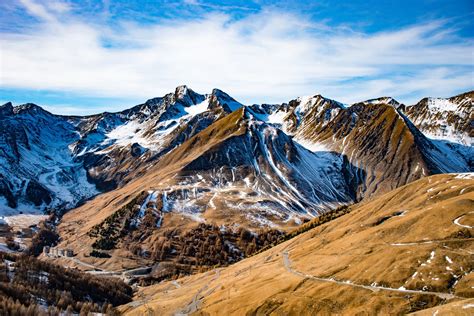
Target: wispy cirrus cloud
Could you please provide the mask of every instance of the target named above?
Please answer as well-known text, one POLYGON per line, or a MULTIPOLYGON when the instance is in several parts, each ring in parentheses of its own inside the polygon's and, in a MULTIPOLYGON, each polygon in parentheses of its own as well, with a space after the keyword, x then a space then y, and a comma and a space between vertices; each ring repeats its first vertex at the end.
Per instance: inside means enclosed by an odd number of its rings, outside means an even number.
POLYGON ((39 24, 20 33, 6 32, 1 33, 1 86, 7 88, 63 91, 90 96, 145 99, 172 91, 178 84, 187 84, 197 91, 208 92, 217 86, 246 103, 287 101, 294 97, 318 92, 347 103, 382 95, 392 95, 407 103, 425 95, 447 96, 474 87, 473 76, 474 63, 472 39, 457 39, 453 28, 443 20, 433 20, 393 30, 368 34, 348 28, 334 28, 322 23, 316 23, 303 15, 272 10, 264 10, 236 19, 225 13, 210 13, 194 19, 163 19, 158 22, 144 25, 122 20, 113 25, 84 19, 73 13, 68 3, 59 1, 41 4, 32 0, 20 0, 28 13, 40 20, 39 24))
POLYGON ((54 15, 44 6, 31 0, 20 0, 20 2, 30 14, 34 16, 42 19, 46 21, 54 21, 55 19, 54 15))

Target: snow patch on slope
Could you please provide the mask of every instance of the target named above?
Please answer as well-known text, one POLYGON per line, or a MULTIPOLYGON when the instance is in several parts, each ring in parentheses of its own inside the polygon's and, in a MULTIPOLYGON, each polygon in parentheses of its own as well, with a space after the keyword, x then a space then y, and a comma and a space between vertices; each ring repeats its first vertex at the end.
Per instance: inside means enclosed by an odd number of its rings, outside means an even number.
POLYGON ((284 120, 285 116, 289 113, 287 113, 283 111, 276 111, 268 116, 266 120, 267 123, 274 124, 282 125, 284 124, 284 120))
POLYGON ((455 179, 474 179, 474 172, 471 172, 467 173, 460 173, 455 176, 455 179))
POLYGON ((127 123, 117 127, 110 132, 105 134, 107 138, 104 142, 107 143, 113 142, 113 143, 123 147, 131 145, 134 143, 138 143, 141 146, 149 149, 154 148, 153 143, 143 136, 142 131, 142 125, 137 121, 131 121, 127 123))
POLYGON ((296 137, 292 139, 297 142, 300 145, 310 151, 314 153, 315 152, 326 152, 331 150, 325 145, 321 143, 317 142, 313 142, 308 139, 306 139, 302 138, 296 137))
POLYGON ((456 111, 458 106, 456 103, 452 102, 448 99, 440 98, 428 98, 427 105, 428 103, 428 108, 432 111, 456 111))
POLYGON ((202 102, 192 106, 186 107, 185 106, 184 111, 190 115, 194 116, 204 112, 207 111, 209 103, 209 102, 207 99, 202 102))

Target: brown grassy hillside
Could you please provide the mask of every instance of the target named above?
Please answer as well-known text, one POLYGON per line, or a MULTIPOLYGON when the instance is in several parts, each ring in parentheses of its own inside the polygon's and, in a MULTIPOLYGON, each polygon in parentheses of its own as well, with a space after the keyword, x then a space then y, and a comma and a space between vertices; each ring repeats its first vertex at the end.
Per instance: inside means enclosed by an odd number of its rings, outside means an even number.
POLYGON ((269 250, 228 267, 140 289, 132 303, 122 306, 120 310, 131 315, 142 315, 147 312, 163 315, 182 313, 201 315, 265 315, 364 314, 400 314, 413 312, 474 297, 474 237, 474 182, 473 175, 446 174, 427 177, 365 202, 351 207, 350 213, 300 235, 269 250))

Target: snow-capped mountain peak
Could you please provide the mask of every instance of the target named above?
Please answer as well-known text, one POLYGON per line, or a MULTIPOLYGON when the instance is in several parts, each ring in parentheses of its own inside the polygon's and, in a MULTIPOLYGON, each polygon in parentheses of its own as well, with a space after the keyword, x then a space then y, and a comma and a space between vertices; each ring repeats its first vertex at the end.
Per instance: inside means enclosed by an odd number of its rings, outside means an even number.
POLYGON ((402 104, 393 98, 392 97, 384 96, 386 97, 381 97, 367 100, 362 103, 369 104, 385 104, 394 106, 396 108, 400 107, 402 104))
POLYGON ((407 106, 405 112, 410 119, 424 134, 431 138, 442 140, 469 146, 473 143, 474 131, 473 125, 474 91, 472 91, 449 98, 425 98, 421 100, 416 104, 411 106, 407 106))
POLYGON ((214 88, 211 93, 212 94, 208 95, 210 105, 208 106, 212 109, 218 108, 219 107, 223 108, 225 112, 230 113, 238 109, 244 105, 240 103, 226 93, 221 90, 214 88))
POLYGON ((205 98, 205 96, 197 93, 192 90, 185 85, 181 85, 183 86, 178 86, 175 90, 174 96, 175 102, 179 102, 180 103, 184 106, 189 106, 197 104, 202 102, 205 98))
POLYGON ((28 103, 24 104, 13 107, 13 112, 18 115, 22 114, 37 115, 42 115, 51 116, 52 114, 41 107, 33 103, 28 103))

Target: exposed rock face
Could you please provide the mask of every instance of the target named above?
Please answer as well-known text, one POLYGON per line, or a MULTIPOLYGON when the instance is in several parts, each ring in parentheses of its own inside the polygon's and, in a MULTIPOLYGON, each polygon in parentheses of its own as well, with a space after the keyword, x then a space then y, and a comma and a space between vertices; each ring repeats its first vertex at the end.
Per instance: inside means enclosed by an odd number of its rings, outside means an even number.
POLYGON ((220 121, 209 127, 217 130, 236 131, 223 139, 215 139, 213 135, 218 135, 218 131, 208 131, 207 135, 198 134, 199 141, 205 141, 215 145, 202 152, 198 140, 191 139, 182 146, 188 146, 185 151, 187 155, 196 157, 182 168, 181 176, 187 178, 197 174, 203 179, 219 186, 228 183, 245 183, 245 187, 253 188, 258 194, 275 200, 279 209, 313 214, 325 208, 342 203, 350 202, 355 195, 354 188, 349 182, 357 168, 350 166, 344 157, 331 152, 323 153, 313 153, 293 141, 291 137, 280 130, 256 119, 252 110, 246 109, 242 109, 240 117, 233 113, 236 118, 228 124, 219 125, 220 121), (275 192, 279 192, 278 196, 272 196, 275 192))
POLYGON ((4 176, 0 174, 0 196, 2 196, 6 199, 7 203, 7 207, 8 206, 12 208, 16 208, 17 206, 17 202, 13 194, 8 181, 4 178, 4 176))
POLYGON ((75 161, 67 147, 78 137, 72 125, 64 118, 52 114, 31 103, 12 108, 8 105, 2 107, 2 112, 9 114, 0 116, 0 171, 2 175, 2 193, 8 204, 0 203, 6 207, 14 208, 21 204, 28 204, 43 210, 51 208, 73 207, 77 200, 90 196, 96 192, 93 186, 87 183, 84 170, 75 161))
POLYGON ((146 153, 146 149, 141 146, 137 143, 133 143, 131 147, 131 154, 133 157, 137 157, 141 156, 145 151, 146 153))
POLYGON ((142 104, 118 113, 106 113, 95 116, 83 118, 78 117, 70 118, 77 126, 82 138, 73 146, 78 160, 83 160, 90 179, 102 189, 112 189, 133 179, 135 174, 143 171, 165 154, 227 113, 221 105, 221 98, 213 94, 209 95, 198 94, 185 86, 179 86, 175 91, 160 98, 151 99, 142 104), (138 145, 141 149, 140 160, 136 159, 138 153, 135 149, 138 145))
POLYGON ((5 172, 1 192, 9 207, 16 207, 18 203, 32 204, 45 210, 51 208, 59 211, 73 207, 76 203, 100 192, 114 189, 134 178, 136 173, 143 172, 162 156, 230 111, 229 104, 233 107, 240 104, 224 93, 216 90, 211 95, 201 95, 184 86, 179 86, 175 91, 160 98, 151 99, 130 109, 117 113, 105 113, 83 117, 54 115, 31 103, 13 107, 10 102, 0 107, 0 160, 5 161, 0 168, 5 172), (26 184, 29 180, 33 181, 50 194, 31 189, 26 195, 26 184), (34 196, 33 192, 38 192, 38 197, 34 196))
POLYGON ((473 109, 474 105, 474 90, 460 95, 446 99, 440 98, 424 98, 416 104, 406 108, 406 115, 421 131, 430 137, 437 139, 445 140, 469 146, 472 146, 474 134, 474 113, 473 109))
MULTIPOLYGON (((298 98, 280 106, 263 108, 254 106, 255 110, 266 118, 269 123, 281 127, 298 142, 313 151, 333 151, 346 156, 351 164, 364 171, 364 177, 360 176, 357 199, 389 191, 426 175, 447 172, 464 172, 472 170, 472 148, 454 144, 447 145, 429 139, 423 135, 404 113, 406 106, 389 97, 378 98, 347 106, 335 101, 317 95, 312 97, 298 98)), ((472 104, 464 106, 472 108, 472 104)))

